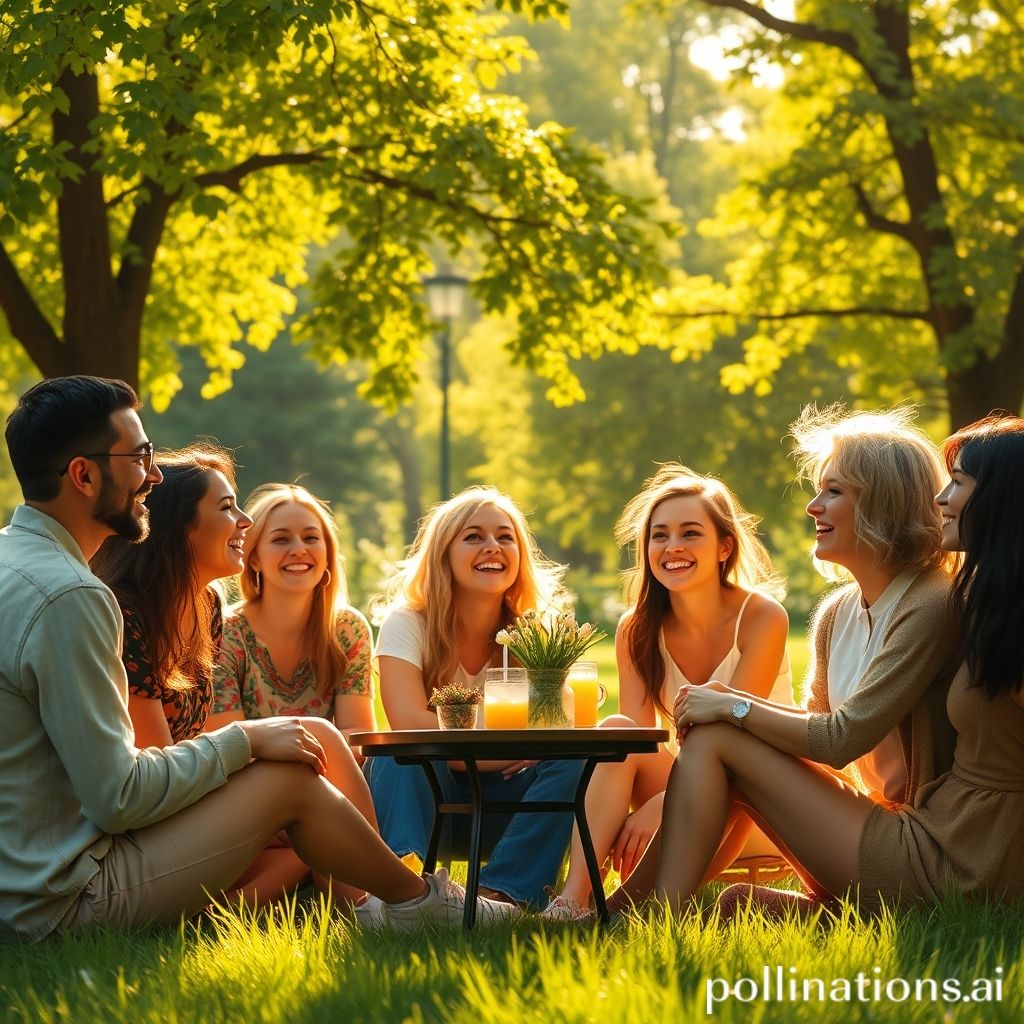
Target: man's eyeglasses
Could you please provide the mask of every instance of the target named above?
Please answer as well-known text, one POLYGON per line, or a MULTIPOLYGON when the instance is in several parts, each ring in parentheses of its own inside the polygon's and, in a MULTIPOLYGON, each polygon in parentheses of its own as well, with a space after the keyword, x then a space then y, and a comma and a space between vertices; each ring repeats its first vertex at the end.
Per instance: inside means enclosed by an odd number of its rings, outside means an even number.
MULTIPOLYGON (((97 453, 81 453, 79 457, 94 459, 118 457, 135 459, 148 475, 152 470, 155 454, 153 442, 147 442, 135 451, 115 453, 111 452, 97 453)), ((65 474, 72 459, 58 472, 61 476, 65 474)))

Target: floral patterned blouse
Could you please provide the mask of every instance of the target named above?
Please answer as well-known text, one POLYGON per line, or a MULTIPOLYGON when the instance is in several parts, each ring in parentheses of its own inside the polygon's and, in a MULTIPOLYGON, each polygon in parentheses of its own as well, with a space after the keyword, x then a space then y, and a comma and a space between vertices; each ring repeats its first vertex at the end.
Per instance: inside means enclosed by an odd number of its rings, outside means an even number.
POLYGON ((242 610, 226 618, 214 682, 214 712, 242 711, 247 720, 282 715, 334 718, 335 696, 372 696, 372 635, 365 617, 353 607, 339 609, 336 621, 337 635, 346 659, 346 671, 325 697, 308 661, 303 661, 289 680, 283 679, 277 671, 266 647, 256 636, 242 610))
MULTIPOLYGON (((162 703, 173 743, 197 737, 201 732, 213 704, 213 679, 200 673, 191 689, 179 690, 167 687, 164 680, 156 678, 140 619, 136 611, 123 603, 121 609, 124 622, 124 635, 122 657, 128 678, 129 694, 146 699, 159 699, 162 703)), ((219 597, 209 590, 212 617, 211 632, 214 648, 220 647, 223 622, 219 597)))

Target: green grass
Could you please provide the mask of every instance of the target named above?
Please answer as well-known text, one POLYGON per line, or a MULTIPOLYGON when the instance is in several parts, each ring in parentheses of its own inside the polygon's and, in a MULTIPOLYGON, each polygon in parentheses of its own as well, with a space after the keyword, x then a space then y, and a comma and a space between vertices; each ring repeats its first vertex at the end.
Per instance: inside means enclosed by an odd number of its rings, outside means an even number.
MULTIPOLYGON (((0 1014, 4 1021, 72 1022, 76 1024, 295 1021, 453 1022, 457 1024, 520 1024, 524 1022, 674 1022, 706 1019, 709 979, 762 979, 765 966, 798 980, 820 978, 828 991, 850 978, 854 1000, 845 1004, 811 999, 719 1003, 713 1017, 719 1021, 1018 1021, 1024 1017, 1024 916, 996 906, 968 907, 955 900, 932 915, 889 916, 866 925, 847 912, 831 923, 768 922, 752 916, 729 925, 672 920, 658 910, 619 923, 606 933, 527 920, 465 934, 457 930, 406 936, 360 933, 356 927, 315 907, 253 919, 227 912, 202 928, 127 936, 111 933, 52 941, 36 947, 3 947, 0 963, 0 1014), (1001 979, 1002 1001, 962 1003, 885 1001, 885 981, 901 979, 956 979, 969 990, 975 978, 1001 979), (865 1002, 855 998, 858 971, 867 979, 865 1002), (874 979, 879 979, 883 1000, 871 999, 874 979)), ((740 994, 750 997, 750 982, 742 982, 740 994)))
MULTIPOLYGON (((620 922, 606 932, 543 924, 534 918, 470 933, 433 931, 413 936, 361 933, 353 924, 316 904, 256 916, 224 912, 201 927, 127 935, 112 932, 49 941, 38 946, 0 946, 0 1021, 58 1024, 184 1024, 188 1022, 451 1022, 457 1024, 580 1024, 584 1022, 781 1021, 1015 1022, 1024 1019, 1024 912, 986 904, 969 906, 954 898, 933 913, 915 912, 864 923, 848 907, 836 920, 769 922, 753 914, 729 925, 672 919, 658 909, 620 922), (937 986, 953 978, 968 992, 977 978, 990 982, 989 1001, 887 1000, 884 993, 891 978, 937 986), (740 981, 739 994, 749 999, 766 969, 782 969, 784 1000, 723 1001, 707 1016, 708 994, 740 981), (851 1002, 818 999, 818 980, 830 994, 849 982, 851 1002), (862 975, 865 999, 858 999, 857 976, 862 975)), ((615 681, 614 652, 610 639, 593 651, 606 685, 615 681)), ((802 679, 807 657, 806 640, 797 634, 789 639, 795 679, 802 679)), ((605 713, 618 705, 614 684, 605 713)), ((892 994, 903 995, 898 980, 892 994)))

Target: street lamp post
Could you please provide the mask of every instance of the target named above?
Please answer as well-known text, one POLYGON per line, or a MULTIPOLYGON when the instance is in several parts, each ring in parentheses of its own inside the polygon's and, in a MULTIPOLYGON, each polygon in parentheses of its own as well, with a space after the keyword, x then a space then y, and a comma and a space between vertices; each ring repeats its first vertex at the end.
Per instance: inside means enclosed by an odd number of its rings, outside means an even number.
POLYGON ((442 326, 437 335, 440 359, 441 411, 439 445, 439 487, 441 500, 446 500, 450 495, 450 448, 449 389, 451 378, 452 325, 461 313, 463 300, 468 281, 463 277, 446 270, 439 274, 423 280, 429 310, 433 319, 442 326))

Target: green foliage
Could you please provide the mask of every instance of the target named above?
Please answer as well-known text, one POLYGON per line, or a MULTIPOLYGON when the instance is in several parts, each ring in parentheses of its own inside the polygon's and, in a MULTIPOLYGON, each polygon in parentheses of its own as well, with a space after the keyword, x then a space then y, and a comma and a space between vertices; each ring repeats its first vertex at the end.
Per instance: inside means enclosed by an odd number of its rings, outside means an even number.
MULTIPOLYGON (((139 4, 13 1, 0 14, 0 193, 4 198, 0 238, 29 295, 0 280, 0 299, 11 329, 0 340, 0 351, 17 342, 59 367, 68 350, 59 340, 37 337, 33 349, 21 314, 34 307, 52 325, 80 321, 89 311, 65 306, 66 285, 89 270, 68 261, 102 259, 109 235, 110 272, 92 296, 133 343, 129 310, 142 280, 146 293, 143 345, 137 364, 155 407, 163 409, 180 386, 178 350, 195 345, 209 369, 208 396, 225 389, 244 359, 238 342, 265 349, 295 308, 295 289, 306 280, 309 247, 342 237, 315 274, 315 301, 302 323, 311 353, 323 364, 359 357, 369 366, 363 394, 390 405, 409 396, 428 323, 421 301, 421 278, 433 265, 427 242, 438 238, 450 254, 472 244, 482 260, 473 288, 485 309, 503 310, 516 298, 516 356, 541 374, 560 371, 543 356, 584 334, 600 344, 613 339, 642 307, 660 268, 644 229, 644 205, 608 187, 598 153, 576 143, 554 122, 530 126, 523 103, 494 89, 530 55, 523 40, 501 34, 504 18, 484 11, 483 0, 277 1, 196 4, 175 0, 139 4), (73 182, 92 218, 88 238, 66 238, 55 207, 73 182), (99 114, 88 115, 77 97, 68 108, 68 78, 96 92, 99 114), (57 132, 58 124, 82 134, 80 154, 57 132)), ((85 369, 109 370, 128 356, 96 327, 86 346, 85 369)), ((562 0, 508 0, 500 5, 535 18, 565 16, 562 0)))
MULTIPOLYGON (((677 353, 705 352, 716 337, 742 326, 749 331, 742 358, 724 369, 723 382, 730 391, 770 389, 783 362, 819 346, 860 380, 865 392, 886 399, 913 398, 938 411, 947 407, 947 381, 998 354, 1007 361, 991 378, 1013 399, 1024 384, 1011 352, 1020 346, 1013 296, 1021 281, 1019 239, 1024 197, 1019 186, 1024 168, 1024 61, 1020 17, 1014 6, 943 2, 879 5, 823 1, 798 4, 798 22, 826 38, 800 39, 796 31, 769 32, 747 18, 745 40, 735 51, 749 74, 759 61, 771 61, 786 72, 783 88, 759 110, 748 110, 745 142, 735 147, 732 161, 741 179, 699 228, 734 253, 723 273, 682 277, 662 298, 677 353), (899 46, 879 35, 887 6, 895 25, 908 16, 907 68, 898 64, 899 46), (827 33, 840 34, 849 50, 833 44, 827 33), (921 205, 933 185, 937 199, 921 205)), ((960 416, 1001 397, 964 378, 956 386, 971 390, 972 400, 951 413, 960 416)), ((704 7, 733 6, 709 0, 704 7)))
POLYGON ((211 436, 236 451, 238 492, 243 498, 259 485, 268 482, 298 482, 329 503, 339 523, 351 600, 363 608, 380 583, 385 555, 401 550, 403 513, 399 473, 386 438, 396 425, 357 395, 361 376, 356 365, 319 370, 285 334, 265 353, 256 352, 236 374, 233 388, 207 400, 199 395, 206 372, 195 352, 183 351, 182 392, 163 415, 146 414, 146 429, 159 448, 181 447, 199 436, 211 436))

